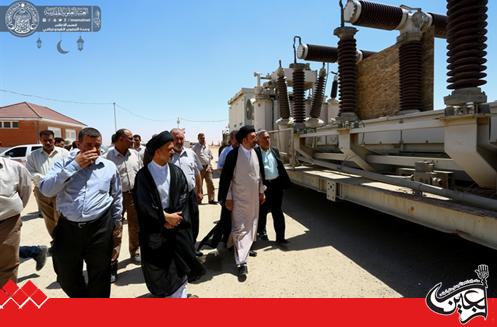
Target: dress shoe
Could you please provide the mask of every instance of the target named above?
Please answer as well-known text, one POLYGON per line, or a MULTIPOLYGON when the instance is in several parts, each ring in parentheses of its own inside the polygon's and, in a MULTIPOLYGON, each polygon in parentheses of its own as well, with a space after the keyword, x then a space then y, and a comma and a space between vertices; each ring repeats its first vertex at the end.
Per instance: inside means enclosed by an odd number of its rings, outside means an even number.
POLYGON ((130 256, 131 261, 135 263, 136 264, 141 264, 141 258, 140 254, 136 253, 130 256))
POLYGON ((213 205, 218 204, 218 202, 214 200, 209 201, 208 203, 213 205))
POLYGON ((258 236, 260 240, 264 241, 268 241, 268 237, 266 233, 260 233, 258 236))
POLYGON ((257 255, 257 252, 254 250, 249 250, 249 256, 254 257, 258 256, 257 255))
POLYGON ((111 264, 111 277, 110 281, 111 283, 115 283, 117 280, 117 262, 113 264, 111 264))
POLYGON ((238 265, 237 270, 238 279, 240 282, 244 282, 247 279, 248 269, 246 264, 244 264, 239 266, 238 265))
POLYGON ((288 244, 289 242, 289 241, 283 238, 279 238, 281 239, 276 239, 276 243, 281 244, 288 244))
POLYGON ((196 252, 195 250, 195 255, 198 257, 202 257, 204 255, 203 252, 197 250, 196 252))
POLYGON ((36 271, 38 271, 42 269, 46 263, 46 260, 48 251, 48 247, 46 246, 40 246, 40 253, 34 257, 34 259, 36 262, 36 271))

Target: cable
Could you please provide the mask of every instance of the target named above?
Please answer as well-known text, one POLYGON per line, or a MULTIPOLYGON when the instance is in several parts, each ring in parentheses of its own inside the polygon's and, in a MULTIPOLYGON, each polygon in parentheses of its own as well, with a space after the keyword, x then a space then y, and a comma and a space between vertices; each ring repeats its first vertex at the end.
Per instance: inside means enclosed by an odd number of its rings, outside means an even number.
POLYGON ((27 97, 39 98, 40 99, 56 102, 67 103, 75 104, 90 105, 111 105, 114 103, 110 102, 87 102, 68 100, 64 100, 53 98, 46 97, 18 92, 9 90, 1 89, 0 88, 0 92, 8 93, 22 96, 27 97))
MULTIPOLYGON (((46 97, 30 94, 13 91, 12 90, 0 89, 0 92, 8 93, 25 97, 30 97, 50 101, 62 103, 78 104, 83 105, 113 105, 113 102, 89 102, 70 100, 66 100, 46 97)), ((146 120, 160 122, 176 122, 176 119, 159 119, 147 117, 136 113, 132 110, 124 107, 116 102, 116 107, 136 117, 146 120)), ((215 123, 226 122, 226 119, 218 120, 192 120, 182 117, 178 117, 182 120, 186 122, 199 123, 215 123)))

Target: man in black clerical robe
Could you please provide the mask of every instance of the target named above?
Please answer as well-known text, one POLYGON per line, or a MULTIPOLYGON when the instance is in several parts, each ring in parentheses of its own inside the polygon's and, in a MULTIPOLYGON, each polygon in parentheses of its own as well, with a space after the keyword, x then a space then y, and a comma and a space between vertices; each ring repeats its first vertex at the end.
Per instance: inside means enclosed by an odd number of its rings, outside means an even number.
POLYGON ((144 162, 144 166, 137 174, 133 191, 134 199, 140 228, 139 237, 142 259, 142 268, 146 284, 149 290, 153 295, 161 297, 186 297, 186 282, 195 280, 205 273, 205 270, 195 255, 191 224, 191 215, 189 203, 188 185, 182 170, 173 164, 169 163, 169 159, 173 152, 173 139, 169 132, 162 132, 151 139, 147 144, 146 151, 150 162, 144 162), (157 170, 167 177, 167 183, 157 183, 157 170), (163 203, 168 203, 167 207, 164 208, 163 203))

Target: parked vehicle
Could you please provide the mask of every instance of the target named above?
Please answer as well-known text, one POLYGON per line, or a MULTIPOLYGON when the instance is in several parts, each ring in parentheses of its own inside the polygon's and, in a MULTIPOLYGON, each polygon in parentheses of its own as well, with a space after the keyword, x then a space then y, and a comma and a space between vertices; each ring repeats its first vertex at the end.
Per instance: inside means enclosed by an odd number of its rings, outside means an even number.
POLYGON ((38 149, 42 147, 42 145, 40 144, 30 144, 26 145, 20 145, 9 148, 4 151, 0 154, 0 156, 5 157, 9 157, 14 160, 22 163, 25 164, 27 160, 28 155, 33 151, 38 149))

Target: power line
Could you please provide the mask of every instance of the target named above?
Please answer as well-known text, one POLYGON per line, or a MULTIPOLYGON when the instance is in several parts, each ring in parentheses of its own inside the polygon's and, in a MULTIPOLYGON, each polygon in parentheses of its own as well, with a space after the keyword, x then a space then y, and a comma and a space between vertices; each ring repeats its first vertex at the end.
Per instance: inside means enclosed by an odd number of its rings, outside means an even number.
MULTIPOLYGON (((55 102, 64 103, 76 104, 83 105, 113 105, 129 114, 141 119, 150 121, 161 122, 175 122, 175 119, 161 119, 153 118, 145 116, 138 114, 133 110, 127 108, 117 103, 111 102, 88 102, 71 100, 67 100, 47 97, 36 95, 13 91, 12 90, 0 89, 0 92, 2 92, 21 96, 41 99, 55 102)), ((216 120, 192 120, 187 118, 179 117, 179 119, 186 122, 197 123, 217 123, 226 122, 226 119, 216 120)))
POLYGON ((85 105, 112 105, 112 102, 88 102, 69 100, 65 100, 53 98, 46 97, 35 95, 18 92, 9 90, 1 89, 0 90, 2 92, 7 93, 28 97, 36 98, 50 101, 64 103, 78 104, 85 105))

